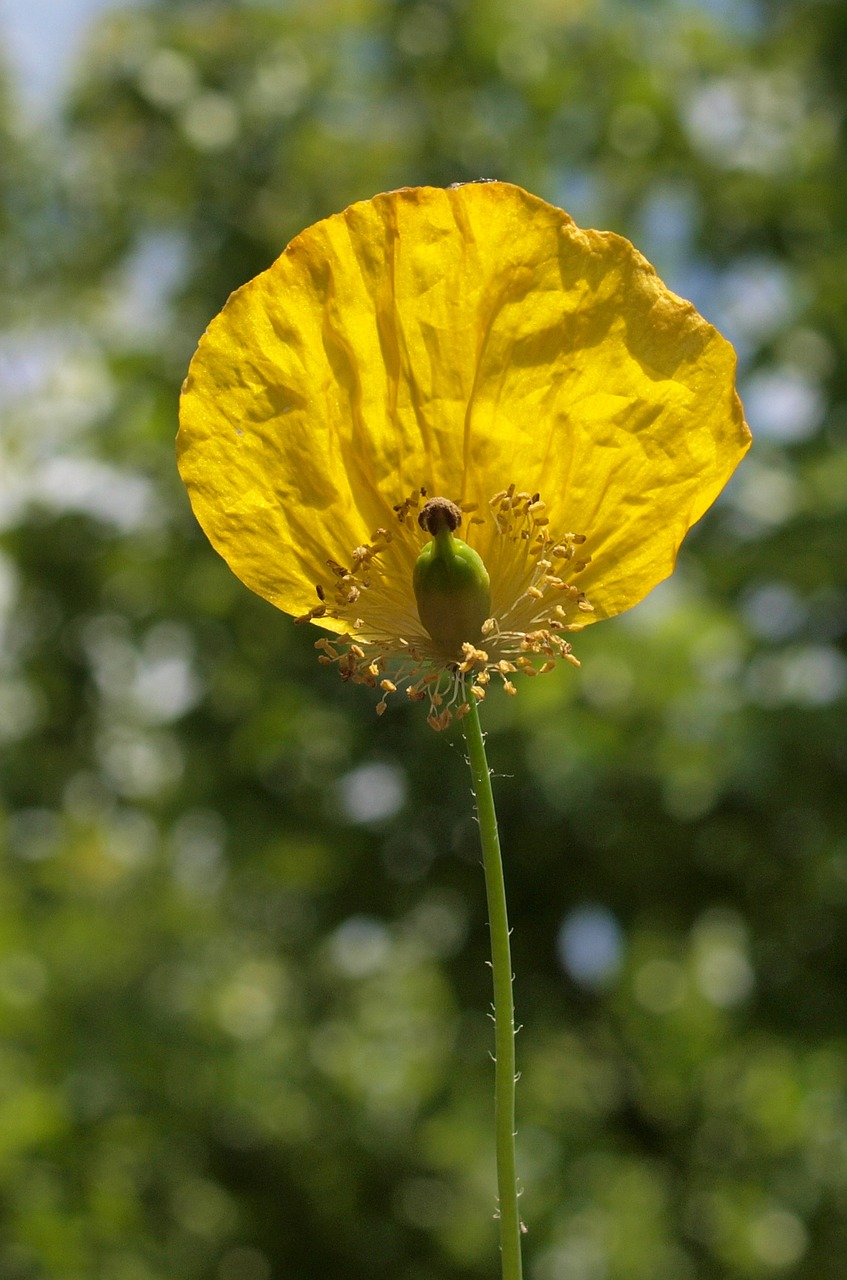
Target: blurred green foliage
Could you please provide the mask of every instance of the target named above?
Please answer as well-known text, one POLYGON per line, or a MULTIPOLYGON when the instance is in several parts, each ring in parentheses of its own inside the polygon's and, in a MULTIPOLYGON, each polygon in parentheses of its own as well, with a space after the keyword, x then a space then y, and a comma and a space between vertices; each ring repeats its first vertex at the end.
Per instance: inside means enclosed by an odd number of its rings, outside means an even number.
POLYGON ((847 137, 847 7, 835 0, 641 0, 292 0, 285 4, 161 1, 122 9, 98 23, 60 118, 36 129, 5 90, 0 125, 0 399, 2 403, 0 735, 3 739, 0 888, 0 1275, 5 1280, 366 1280, 481 1280, 496 1268, 484 892, 460 738, 432 734, 415 706, 375 718, 369 692, 344 686, 315 663, 311 637, 240 586, 196 529, 172 464, 178 387, 200 332, 233 288, 268 264, 303 225, 383 188, 493 176, 520 182, 590 224, 623 232, 734 341, 756 446, 723 500, 688 540, 677 575, 632 613, 580 639, 581 672, 566 669, 485 704, 513 915, 520 1034, 519 1143, 529 1280, 842 1280, 847 1245, 847 854, 844 711, 847 682, 847 137))

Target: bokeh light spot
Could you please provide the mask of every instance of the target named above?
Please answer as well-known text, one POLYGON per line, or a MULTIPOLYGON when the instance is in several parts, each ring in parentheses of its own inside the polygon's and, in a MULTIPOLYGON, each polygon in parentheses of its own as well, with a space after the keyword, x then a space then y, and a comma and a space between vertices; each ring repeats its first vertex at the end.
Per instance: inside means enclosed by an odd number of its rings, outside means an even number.
POLYGON ((566 916, 559 929, 556 945, 558 959, 565 972, 579 985, 592 990, 606 986, 619 971, 623 959, 624 937, 618 920, 608 908, 595 904, 585 904, 574 909, 566 916))
POLYGON ((348 918, 335 932, 330 939, 330 954, 337 969, 347 977, 361 978, 379 971, 384 968, 391 951, 391 941, 387 928, 380 922, 370 917, 357 916, 348 918))
POLYGON ((749 1231, 749 1239, 754 1252, 763 1263, 772 1268, 781 1270, 796 1265, 805 1252, 808 1243, 806 1230, 801 1220, 793 1213, 781 1208, 771 1208, 752 1221, 749 1231))
POLYGON ((377 823, 393 817, 399 812, 405 803, 407 786, 404 772, 399 766, 387 763, 373 763, 357 767, 342 777, 339 784, 339 798, 342 811, 347 820, 355 824, 377 823))

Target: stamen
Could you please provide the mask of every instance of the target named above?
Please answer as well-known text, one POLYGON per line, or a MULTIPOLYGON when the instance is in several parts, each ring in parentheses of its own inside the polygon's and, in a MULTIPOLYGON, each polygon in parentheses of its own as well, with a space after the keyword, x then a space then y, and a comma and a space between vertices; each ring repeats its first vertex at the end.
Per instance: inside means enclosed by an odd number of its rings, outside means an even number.
POLYGON ((382 716, 390 696, 404 689, 408 700, 429 702, 428 723, 439 732, 469 714, 471 701, 482 702, 494 674, 509 697, 516 695, 515 672, 532 678, 552 671, 561 661, 580 666, 563 634, 582 628, 593 607, 575 580, 591 561, 587 554, 577 560, 575 550, 586 542, 585 533, 550 534, 547 508, 539 493, 531 494, 510 483, 483 506, 473 500, 459 504, 445 498, 429 499, 423 485, 394 505, 391 525, 375 529, 369 542, 352 548, 348 566, 328 559, 329 580, 314 584, 319 603, 296 620, 301 623, 332 619, 344 633, 316 640, 321 665, 336 665, 342 679, 381 690, 376 710, 382 716), (484 647, 465 642, 458 662, 439 650, 420 622, 411 585, 412 570, 427 538, 443 526, 455 530, 465 521, 471 545, 483 554, 492 589, 491 614, 480 626, 484 647))

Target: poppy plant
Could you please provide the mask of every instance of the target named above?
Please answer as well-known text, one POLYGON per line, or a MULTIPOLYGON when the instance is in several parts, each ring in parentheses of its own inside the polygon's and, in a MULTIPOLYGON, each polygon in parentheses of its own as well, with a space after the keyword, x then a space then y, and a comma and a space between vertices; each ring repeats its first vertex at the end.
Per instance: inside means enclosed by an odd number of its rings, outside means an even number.
POLYGON ((521 1266, 514 1152, 514 1023, 507 915, 495 816, 477 706, 496 682, 514 696, 519 677, 543 674, 563 661, 578 666, 571 644, 581 628, 633 606, 672 571, 683 537, 719 494, 751 442, 735 387, 735 352, 689 303, 673 294, 629 242, 616 234, 579 229, 566 213, 508 183, 484 182, 447 188, 406 188, 363 201, 304 230, 267 270, 235 292, 201 339, 182 392, 178 461, 196 516, 214 546, 247 586, 301 622, 320 626, 319 661, 338 667, 342 677, 379 688, 378 713, 399 689, 426 706, 433 729, 463 721, 477 802, 489 902, 495 1003, 497 1163, 503 1277, 518 1280, 521 1266))

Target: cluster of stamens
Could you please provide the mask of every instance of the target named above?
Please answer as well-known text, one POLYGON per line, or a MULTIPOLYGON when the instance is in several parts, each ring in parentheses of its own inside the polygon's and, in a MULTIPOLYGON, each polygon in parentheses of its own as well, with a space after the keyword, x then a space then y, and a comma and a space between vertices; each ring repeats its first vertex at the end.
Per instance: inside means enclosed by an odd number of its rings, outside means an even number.
POLYGON ((384 714, 388 696, 403 688, 411 701, 429 701, 428 724, 441 731, 470 712, 471 700, 482 701, 493 678, 499 679, 508 695, 517 693, 512 675, 538 676, 552 670, 560 660, 580 666, 564 634, 581 629, 580 615, 594 610, 575 581, 591 558, 578 552, 586 538, 581 533, 552 536, 541 495, 518 491, 513 484, 490 499, 488 518, 478 514, 478 504, 460 505, 470 527, 493 520, 496 531, 485 559, 492 583, 492 615, 482 624, 480 636, 461 645, 461 652, 449 656, 439 651, 420 621, 410 586, 412 570, 423 545, 415 516, 428 494, 422 487, 394 507, 395 526, 376 530, 368 543, 354 548, 347 566, 328 559, 329 580, 315 585, 318 604, 295 620, 299 623, 332 619, 343 626, 343 633, 316 641, 320 663, 337 665, 341 678, 382 691, 376 714, 384 714))

